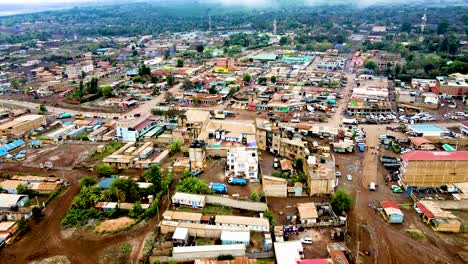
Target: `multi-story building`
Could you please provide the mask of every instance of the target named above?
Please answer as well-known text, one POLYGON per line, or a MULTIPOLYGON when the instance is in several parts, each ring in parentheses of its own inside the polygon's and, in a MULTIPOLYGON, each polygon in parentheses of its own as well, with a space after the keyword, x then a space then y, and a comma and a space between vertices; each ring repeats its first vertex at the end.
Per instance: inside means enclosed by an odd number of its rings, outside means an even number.
POLYGON ((453 96, 459 97, 463 96, 468 93, 468 75, 458 74, 453 74, 448 77, 436 77, 437 81, 436 87, 438 94, 445 94, 453 96))
POLYGON ((227 166, 226 175, 232 175, 236 177, 240 177, 252 179, 258 179, 258 155, 256 149, 247 149, 244 147, 233 148, 229 149, 227 156, 227 166))
POLYGON ((390 101, 389 99, 388 82, 387 78, 378 78, 371 75, 361 75, 353 87, 352 94, 347 106, 347 110, 349 114, 359 116, 365 116, 371 114, 384 114, 392 112, 390 101))
POLYGON ((429 187, 438 187, 445 185, 464 182, 468 182, 468 155, 468 151, 425 151, 415 150, 401 155, 402 163, 400 170, 400 174, 403 182, 408 186, 429 187))
POLYGON ((307 183, 310 189, 309 195, 314 195, 331 194, 334 192, 336 180, 335 169, 335 163, 332 153, 322 153, 318 156, 309 156, 307 161, 305 164, 305 168, 304 170, 307 176, 307 183))
POLYGON ((120 121, 116 122, 116 138, 122 141, 127 142, 131 141, 132 142, 138 141, 141 136, 148 132, 156 127, 159 122, 159 118, 143 118, 145 119, 130 120, 120 121))

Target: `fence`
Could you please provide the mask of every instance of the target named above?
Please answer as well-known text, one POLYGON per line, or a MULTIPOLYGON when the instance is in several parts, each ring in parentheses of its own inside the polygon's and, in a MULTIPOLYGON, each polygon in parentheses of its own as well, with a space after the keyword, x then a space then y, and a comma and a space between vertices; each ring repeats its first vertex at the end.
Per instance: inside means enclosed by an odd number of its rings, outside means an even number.
POLYGON ((267 204, 266 203, 256 202, 247 201, 236 199, 221 196, 217 196, 207 195, 206 198, 206 203, 209 204, 217 204, 234 208, 261 212, 268 210, 267 204))
POLYGON ((267 258, 271 258, 275 256, 274 251, 268 251, 266 252, 246 252, 246 256, 250 259, 258 259, 267 258))

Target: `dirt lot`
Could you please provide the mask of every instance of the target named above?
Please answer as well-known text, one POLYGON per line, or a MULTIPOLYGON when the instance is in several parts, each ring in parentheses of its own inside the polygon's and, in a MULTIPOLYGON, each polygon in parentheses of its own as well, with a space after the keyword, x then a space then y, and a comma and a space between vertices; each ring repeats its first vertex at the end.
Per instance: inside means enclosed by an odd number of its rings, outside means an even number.
MULTIPOLYGON (((206 165, 205 170, 199 177, 200 179, 209 184, 211 182, 227 183, 227 179, 225 176, 225 169, 226 159, 223 158, 218 160, 208 160, 206 165)), ((235 194, 239 194, 239 197, 244 198, 249 198, 251 193, 255 192, 258 194, 260 194, 262 190, 262 185, 259 183, 252 183, 248 182, 247 186, 229 185, 228 188, 228 194, 231 195, 235 194)))
MULTIPOLYGON (((63 193, 52 201, 44 211, 45 215, 41 221, 31 221, 29 224, 29 229, 20 240, 5 248, 0 251, 0 259, 2 264, 16 263, 21 264, 54 256, 61 255, 66 257, 73 263, 98 263, 105 253, 104 251, 110 247, 126 242, 130 243, 133 247, 129 258, 133 261, 137 260, 143 246, 145 235, 152 231, 157 224, 156 217, 149 219, 147 225, 137 226, 127 231, 116 234, 102 235, 98 235, 84 231, 76 231, 71 234, 67 235, 63 231, 61 223, 69 208, 74 197, 79 191, 79 178, 90 174, 85 170, 76 170, 70 171, 60 170, 50 170, 45 174, 44 170, 30 167, 24 167, 13 164, 5 164, 0 171, 1 173, 16 174, 20 172, 26 174, 48 175, 52 174, 64 178, 70 183, 70 187, 63 193)), ((160 213, 164 212, 168 205, 164 198, 160 213)), ((171 187, 171 193, 175 192, 175 183, 171 187)))
POLYGON ((122 217, 115 219, 107 220, 101 223, 97 226, 96 227, 96 231, 101 232, 111 232, 119 230, 124 228, 135 223, 135 220, 128 217, 122 217))
POLYGON ((51 146, 50 150, 41 152, 40 154, 34 155, 29 157, 24 163, 27 166, 35 167, 39 167, 41 162, 42 163, 49 161, 53 162, 54 168, 61 169, 70 169, 77 164, 86 158, 94 152, 98 144, 86 142, 81 144, 64 144, 56 146, 51 146))

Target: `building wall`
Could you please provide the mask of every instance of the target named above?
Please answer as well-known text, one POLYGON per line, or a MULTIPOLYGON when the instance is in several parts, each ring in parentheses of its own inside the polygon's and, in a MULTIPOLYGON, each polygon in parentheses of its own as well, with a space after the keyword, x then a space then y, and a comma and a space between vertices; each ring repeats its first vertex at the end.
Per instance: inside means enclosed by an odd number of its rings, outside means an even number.
POLYGON ((331 179, 325 179, 315 180, 313 179, 309 181, 310 187, 310 196, 315 195, 326 194, 330 194, 334 193, 335 180, 331 179))
POLYGON ((468 93, 468 86, 459 86, 441 85, 438 81, 437 87, 439 94, 443 93, 454 96, 462 96, 467 93, 468 93))
POLYGON ((411 186, 430 187, 438 187, 442 185, 464 182, 468 182, 468 161, 411 161, 409 162, 403 162, 401 169, 404 183, 411 186))
POLYGON ((273 184, 265 183, 265 180, 263 180, 263 189, 265 196, 270 197, 287 197, 287 184, 273 184))
POLYGON ((41 125, 46 123, 46 119, 45 116, 41 116, 37 118, 36 119, 24 122, 18 125, 14 126, 10 128, 0 130, 0 136, 11 135, 21 135, 33 129, 40 127, 41 125))

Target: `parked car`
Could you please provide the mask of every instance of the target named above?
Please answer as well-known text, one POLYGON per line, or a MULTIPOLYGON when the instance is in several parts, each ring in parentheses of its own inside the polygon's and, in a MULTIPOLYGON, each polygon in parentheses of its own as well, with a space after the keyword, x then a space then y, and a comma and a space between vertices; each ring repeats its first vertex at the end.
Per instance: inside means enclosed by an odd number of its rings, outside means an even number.
POLYGON ((303 237, 301 240, 302 243, 305 244, 312 244, 313 242, 313 240, 309 237, 303 237))
POLYGON ((353 178, 351 174, 348 174, 347 176, 347 180, 352 181, 353 178))
POLYGON ((341 177, 342 173, 341 175, 341 172, 337 171, 335 174, 336 177, 341 177))
POLYGON ((275 158, 273 163, 273 167, 276 169, 279 168, 280 164, 279 163, 279 159, 277 158, 275 158))

